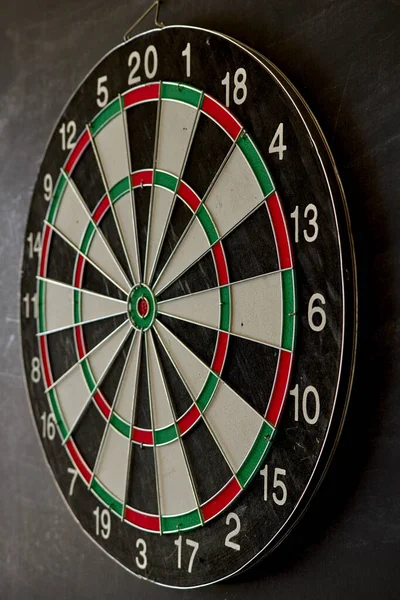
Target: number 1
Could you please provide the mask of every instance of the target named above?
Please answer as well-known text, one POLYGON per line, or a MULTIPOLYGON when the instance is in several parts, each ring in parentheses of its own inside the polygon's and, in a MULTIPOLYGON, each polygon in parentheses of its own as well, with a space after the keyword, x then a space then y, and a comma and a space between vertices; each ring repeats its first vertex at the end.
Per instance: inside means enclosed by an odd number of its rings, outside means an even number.
POLYGON ((182 56, 186 58, 186 76, 190 78, 191 72, 191 46, 190 42, 188 42, 185 48, 182 52, 182 56))

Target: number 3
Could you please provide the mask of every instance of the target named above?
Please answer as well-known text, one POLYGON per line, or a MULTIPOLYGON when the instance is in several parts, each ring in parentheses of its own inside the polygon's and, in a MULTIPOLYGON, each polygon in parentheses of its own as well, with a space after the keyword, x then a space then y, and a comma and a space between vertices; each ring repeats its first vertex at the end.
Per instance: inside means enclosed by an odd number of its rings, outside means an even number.
POLYGON ((143 539, 139 538, 136 542, 136 547, 139 551, 139 557, 136 557, 135 560, 137 567, 143 570, 146 569, 147 565, 147 557, 146 553, 147 551, 147 547, 146 543, 143 539))

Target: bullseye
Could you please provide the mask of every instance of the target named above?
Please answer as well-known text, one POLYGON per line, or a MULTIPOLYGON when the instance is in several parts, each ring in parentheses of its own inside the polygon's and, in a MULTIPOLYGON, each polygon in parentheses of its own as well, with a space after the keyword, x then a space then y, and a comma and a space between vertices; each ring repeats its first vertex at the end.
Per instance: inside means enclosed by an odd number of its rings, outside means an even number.
POLYGON ((149 311, 149 304, 146 298, 142 297, 138 300, 137 305, 137 310, 139 314, 142 318, 146 317, 149 311))
POLYGON ((132 324, 137 330, 144 331, 148 330, 152 326, 157 313, 156 308, 156 303, 154 295, 150 288, 144 284, 138 284, 133 287, 129 296, 127 308, 129 318, 132 324))

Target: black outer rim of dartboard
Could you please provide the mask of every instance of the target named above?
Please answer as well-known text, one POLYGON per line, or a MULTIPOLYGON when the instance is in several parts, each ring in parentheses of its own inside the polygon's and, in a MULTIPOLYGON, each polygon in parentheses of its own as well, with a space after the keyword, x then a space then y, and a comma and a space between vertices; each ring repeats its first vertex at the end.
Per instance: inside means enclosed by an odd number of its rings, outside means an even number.
POLYGON ((325 160, 320 159, 325 168, 327 163, 332 169, 326 172, 326 178, 332 188, 336 190, 336 197, 341 196, 342 203, 331 202, 336 216, 342 268, 342 280, 344 305, 343 336, 341 364, 334 407, 327 435, 312 475, 306 488, 291 515, 269 544, 242 569, 230 577, 237 576, 253 567, 269 555, 287 538, 306 512, 310 503, 319 489, 329 468, 341 436, 349 404, 355 372, 358 328, 358 290, 356 257, 349 210, 343 186, 335 162, 334 158, 324 134, 314 114, 298 90, 278 67, 259 52, 233 38, 226 36, 233 42, 245 49, 270 70, 280 84, 291 98, 308 128, 314 129, 319 139, 313 141, 318 152, 323 152, 326 156, 325 160), (337 409, 342 405, 342 411, 337 409))
MULTIPOLYGON (((331 194, 332 208, 336 218, 341 266, 341 276, 343 305, 342 348, 338 380, 331 417, 326 436, 311 476, 297 504, 283 525, 270 540, 269 543, 240 568, 216 580, 189 586, 181 586, 168 584, 145 577, 130 569, 107 551, 83 526, 67 501, 51 467, 41 440, 35 419, 28 386, 23 354, 23 327, 21 318, 19 328, 21 360, 26 397, 35 431, 44 460, 60 495, 69 512, 88 538, 110 558, 131 574, 141 579, 162 587, 177 589, 194 589, 204 587, 230 579, 242 574, 253 567, 276 549, 286 538, 301 519, 319 488, 329 467, 341 435, 348 407, 355 370, 358 321, 357 273, 355 253, 348 207, 344 191, 332 153, 317 120, 298 90, 275 65, 260 53, 239 41, 225 34, 202 27, 175 24, 162 27, 162 29, 185 29, 202 31, 227 40, 239 47, 269 71, 289 97, 308 129, 316 135, 317 139, 312 138, 325 172, 327 182, 333 190, 331 194), (340 197, 342 202, 334 201, 340 197)), ((159 32, 161 28, 152 28, 129 38, 112 48, 102 56, 79 83, 65 103, 46 142, 43 157, 47 154, 48 149, 59 124, 60 119, 83 84, 106 58, 118 49, 149 33, 159 32)), ((20 283, 22 284, 24 269, 24 246, 22 246, 20 263, 20 283)), ((40 178, 41 160, 33 189, 35 190, 40 178)), ((30 204, 25 231, 25 239, 28 232, 30 208, 30 204)), ((18 299, 21 307, 22 289, 20 284, 18 299)))

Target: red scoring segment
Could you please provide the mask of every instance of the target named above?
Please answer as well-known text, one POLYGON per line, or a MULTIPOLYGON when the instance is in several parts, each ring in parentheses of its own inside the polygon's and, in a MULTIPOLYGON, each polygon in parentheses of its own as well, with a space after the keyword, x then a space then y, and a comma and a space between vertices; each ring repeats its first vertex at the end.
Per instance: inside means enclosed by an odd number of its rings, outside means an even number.
POLYGON ((265 416, 266 420, 276 427, 283 407, 289 380, 289 375, 291 367, 292 357, 292 352, 287 351, 282 349, 280 352, 273 390, 270 399, 265 416))
POLYGON ((206 114, 218 123, 228 134, 233 140, 236 140, 242 128, 241 124, 236 119, 228 109, 213 98, 207 95, 205 95, 201 109, 206 114))
POLYGON ((280 202, 277 193, 275 192, 267 198, 266 202, 274 228, 280 263, 280 269, 292 268, 293 264, 287 229, 280 202))

